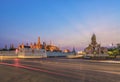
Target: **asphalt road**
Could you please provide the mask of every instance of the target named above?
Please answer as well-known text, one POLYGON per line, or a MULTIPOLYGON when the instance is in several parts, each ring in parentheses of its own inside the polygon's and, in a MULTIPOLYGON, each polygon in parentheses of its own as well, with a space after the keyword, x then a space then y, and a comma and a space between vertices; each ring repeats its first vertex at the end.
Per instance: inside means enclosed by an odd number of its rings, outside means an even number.
POLYGON ((0 79, 3 81, 0 81, 1 82, 120 82, 120 64, 107 63, 103 63, 95 61, 87 60, 77 59, 73 59, 55 58, 49 58, 45 59, 19 59, 5 60, 4 59, 0 65, 0 79), (6 79, 7 76, 7 81, 6 79))

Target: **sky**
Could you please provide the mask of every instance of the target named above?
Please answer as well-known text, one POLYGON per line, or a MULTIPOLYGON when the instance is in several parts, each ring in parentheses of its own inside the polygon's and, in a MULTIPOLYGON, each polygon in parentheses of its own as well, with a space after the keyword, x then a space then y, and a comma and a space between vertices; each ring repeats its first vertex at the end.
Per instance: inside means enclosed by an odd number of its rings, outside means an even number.
POLYGON ((103 46, 108 46, 112 43, 115 44, 120 43, 120 4, 119 6, 120 0, 0 0, 0 48, 4 47, 4 45, 8 45, 8 46, 13 43, 16 46, 22 43, 25 43, 36 42, 38 37, 40 36, 41 40, 41 42, 45 42, 50 45, 50 42, 55 45, 61 48, 61 49, 65 49, 66 48, 71 49, 74 47, 79 50, 83 49, 89 45, 91 41, 91 37, 93 33, 95 33, 97 38, 97 42, 101 44, 103 46))

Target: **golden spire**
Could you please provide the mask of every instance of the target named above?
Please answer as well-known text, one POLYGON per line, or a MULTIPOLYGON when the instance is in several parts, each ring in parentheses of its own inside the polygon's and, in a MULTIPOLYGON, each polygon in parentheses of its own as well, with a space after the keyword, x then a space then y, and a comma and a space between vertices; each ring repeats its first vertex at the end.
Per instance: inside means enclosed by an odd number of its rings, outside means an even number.
POLYGON ((37 48, 40 49, 41 48, 40 37, 38 37, 37 48))

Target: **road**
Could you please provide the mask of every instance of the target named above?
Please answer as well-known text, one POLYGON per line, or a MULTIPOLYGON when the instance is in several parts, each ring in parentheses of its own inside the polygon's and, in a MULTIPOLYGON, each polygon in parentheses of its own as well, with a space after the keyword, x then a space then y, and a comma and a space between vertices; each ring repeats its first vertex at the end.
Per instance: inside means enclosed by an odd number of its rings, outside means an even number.
POLYGON ((91 60, 75 59, 56 58, 48 58, 46 59, 19 59, 3 60, 0 64, 0 75, 2 82, 120 82, 120 64, 107 63, 103 63, 91 60), (6 77, 8 78, 7 80, 5 79, 6 77), (6 73, 9 72, 9 74, 6 73), (20 72, 17 71, 19 70, 20 72), (11 75, 14 74, 16 75, 11 75), (19 77, 21 78, 18 78, 19 77))

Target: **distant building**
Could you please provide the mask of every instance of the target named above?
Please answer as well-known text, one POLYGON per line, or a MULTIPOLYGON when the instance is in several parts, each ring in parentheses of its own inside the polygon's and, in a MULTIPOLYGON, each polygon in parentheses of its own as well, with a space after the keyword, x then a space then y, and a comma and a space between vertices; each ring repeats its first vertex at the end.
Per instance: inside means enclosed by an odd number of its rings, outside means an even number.
POLYGON ((46 48, 47 51, 52 51, 50 52, 56 51, 60 51, 60 50, 57 46, 51 45, 47 45, 46 48))
POLYGON ((97 43, 96 39, 96 35, 94 33, 91 38, 91 42, 88 47, 87 46, 84 50, 86 53, 87 54, 99 55, 100 54, 107 54, 107 50, 108 51, 106 47, 101 47, 101 45, 97 43))
POLYGON ((15 49, 14 44, 10 44, 10 46, 9 51, 13 51, 17 49, 16 48, 15 49))
POLYGON ((27 42, 27 45, 24 45, 23 42, 20 46, 19 44, 19 48, 30 48, 34 50, 35 49, 45 49, 47 51, 52 51, 50 52, 57 51, 61 51, 57 46, 50 44, 51 45, 47 45, 44 41, 43 44, 41 44, 40 37, 38 37, 38 39, 37 43, 32 44, 34 43, 30 43, 30 44, 29 46, 27 42))
POLYGON ((64 53, 70 53, 70 50, 68 49, 63 50, 64 53))

